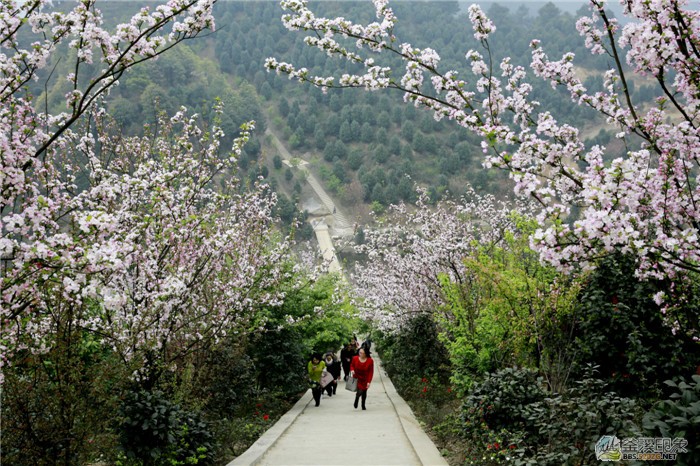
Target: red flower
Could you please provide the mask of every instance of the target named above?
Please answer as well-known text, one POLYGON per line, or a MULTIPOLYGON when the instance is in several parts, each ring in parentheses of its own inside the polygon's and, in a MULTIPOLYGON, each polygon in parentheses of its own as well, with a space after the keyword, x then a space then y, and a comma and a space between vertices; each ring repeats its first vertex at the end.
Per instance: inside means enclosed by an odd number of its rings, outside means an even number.
POLYGON ((450 387, 448 387, 447 390, 448 393, 451 393, 452 392, 452 388, 450 387))
POLYGON ((427 387, 423 387, 423 391, 422 389, 423 392, 427 392, 427 387))
POLYGON ((420 380, 424 383, 427 383, 428 381, 428 379, 424 377, 420 380))
POLYGON ((262 407, 262 403, 257 403, 256 406, 258 408, 262 407))
POLYGON ((497 442, 493 444, 495 450, 496 449, 500 449, 500 444, 497 442))
POLYGON ((512 444, 508 447, 511 449, 511 450, 516 448, 516 445, 512 444))
POLYGON ((269 416, 268 414, 264 414, 263 416, 263 420, 265 420, 265 421, 269 420, 269 416))

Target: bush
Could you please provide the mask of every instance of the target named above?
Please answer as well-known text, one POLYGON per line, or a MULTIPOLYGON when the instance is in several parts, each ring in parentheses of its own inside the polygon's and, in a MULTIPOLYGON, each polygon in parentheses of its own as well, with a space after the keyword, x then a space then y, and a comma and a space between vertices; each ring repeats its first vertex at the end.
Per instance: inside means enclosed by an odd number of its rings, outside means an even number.
POLYGON ((532 428, 526 409, 528 405, 543 401, 547 395, 544 386, 544 382, 535 370, 529 369, 507 368, 492 374, 487 374, 486 378, 480 383, 476 383, 468 395, 463 406, 463 415, 466 423, 481 418, 490 430, 497 431, 504 429, 512 431, 517 430, 528 430, 532 428))
POLYGON ((118 409, 121 384, 127 373, 121 361, 107 348, 99 343, 89 334, 81 332, 65 333, 54 344, 50 351, 40 354, 33 354, 26 349, 15 354, 11 364, 2 368, 6 380, 0 388, 0 463, 18 466, 28 465, 85 464, 102 455, 114 451, 118 440, 112 431, 112 420, 118 409))
MULTIPOLYGON (((578 350, 574 364, 573 377, 582 378, 587 363, 599 365, 601 377, 610 379, 612 388, 617 392, 628 396, 656 398, 663 381, 678 376, 690 376, 700 363, 700 347, 682 332, 674 332, 665 322, 660 308, 651 297, 659 290, 675 288, 667 283, 642 282, 634 277, 635 264, 632 258, 616 255, 605 259, 591 276, 581 293, 576 343, 578 350)), ((690 302, 685 307, 697 309, 697 304, 690 302)))
POLYGON ((286 328, 278 331, 270 328, 265 332, 261 333, 252 338, 248 352, 254 362, 257 375, 257 384, 260 390, 268 390, 276 392, 282 392, 288 397, 296 395, 304 390, 306 378, 305 371, 306 366, 305 349, 301 342, 302 340, 297 330, 286 328))
POLYGON ((388 335, 381 335, 377 342, 377 346, 381 352, 383 363, 393 382, 400 391, 409 389, 412 383, 425 377, 436 379, 440 384, 447 385, 451 371, 447 350, 438 337, 438 331, 435 323, 428 314, 422 314, 413 318, 394 334, 388 335))
POLYGON ((229 344, 222 345, 208 353, 205 363, 200 368, 200 373, 196 385, 200 398, 206 400, 205 408, 209 411, 223 417, 233 416, 239 409, 249 404, 252 399, 257 395, 256 366, 248 354, 245 354, 245 346, 229 342, 229 344))
POLYGON ((142 391, 128 393, 120 409, 121 424, 119 427, 121 446, 123 453, 120 463, 127 465, 140 465, 149 466, 191 464, 210 464, 213 460, 213 435, 206 424, 196 413, 184 411, 180 406, 170 401, 162 391, 142 391))
POLYGON ((637 431, 634 421, 639 413, 633 400, 621 397, 607 389, 606 382, 594 377, 595 368, 589 365, 585 377, 561 394, 553 395, 545 391, 543 381, 533 369, 505 369, 489 376, 482 382, 474 385, 463 406, 463 434, 467 444, 467 460, 473 464, 499 464, 509 457, 516 464, 538 465, 595 464, 595 442, 604 434, 633 435, 637 431))
POLYGON ((673 381, 666 381, 665 384, 677 390, 669 399, 658 402, 643 418, 643 426, 646 434, 653 437, 684 438, 687 442, 688 453, 679 453, 676 465, 683 465, 700 464, 700 375, 693 375, 690 384, 683 381, 677 383, 673 381))
POLYGON ((638 430, 634 422, 639 414, 634 400, 628 398, 620 397, 609 389, 607 382, 595 377, 596 367, 588 365, 584 379, 575 382, 573 386, 560 395, 552 396, 527 406, 524 411, 530 430, 515 434, 522 443, 513 453, 520 458, 515 464, 542 465, 581 464, 592 464, 596 463, 595 450, 595 443, 602 435, 633 436, 638 430))

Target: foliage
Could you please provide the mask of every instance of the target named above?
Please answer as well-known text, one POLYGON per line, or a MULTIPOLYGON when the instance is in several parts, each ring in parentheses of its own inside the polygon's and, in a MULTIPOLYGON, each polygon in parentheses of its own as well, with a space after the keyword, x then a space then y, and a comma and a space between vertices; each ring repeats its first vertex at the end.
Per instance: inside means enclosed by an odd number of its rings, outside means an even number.
POLYGON ((692 381, 666 381, 665 383, 674 390, 669 399, 659 401, 649 412, 644 415, 643 427, 646 434, 653 437, 682 438, 686 440, 688 453, 679 453, 677 460, 679 465, 699 464, 700 455, 700 375, 692 375, 692 381))
POLYGON ((126 457, 126 464, 142 464, 146 466, 189 464, 211 464, 213 460, 213 433, 197 413, 184 411, 179 405, 172 402, 160 391, 135 391, 127 394, 119 411, 120 421, 119 431, 122 450, 126 457))
POLYGON ((117 447, 117 439, 112 432, 112 420, 116 414, 119 403, 119 392, 128 374, 112 350, 101 344, 89 333, 64 328, 49 352, 33 355, 27 350, 22 351, 15 357, 13 365, 4 369, 5 381, 2 386, 2 401, 0 415, 2 419, 2 461, 14 465, 84 464, 102 455, 109 455, 117 447))
POLYGON ((264 390, 281 393, 285 397, 289 398, 302 392, 306 378, 304 373, 306 360, 306 347, 297 328, 287 328, 277 329, 269 325, 264 331, 251 337, 249 353, 255 368, 256 378, 254 382, 258 390, 264 390))
POLYGON ((527 430, 531 429, 526 410, 528 405, 542 401, 547 395, 543 380, 534 369, 524 369, 506 368, 492 374, 487 374, 482 381, 474 385, 465 399, 463 410, 467 432, 474 426, 478 426, 483 422, 491 431, 510 430, 527 430))
POLYGON ((612 389, 622 394, 653 398, 658 394, 662 381, 680 375, 684 376, 694 373, 700 362, 700 346, 682 331, 676 331, 678 324, 676 314, 684 308, 691 311, 698 306, 691 300, 676 304, 676 309, 669 308, 662 313, 652 297, 657 291, 677 286, 672 282, 642 281, 634 276, 634 259, 628 256, 616 255, 607 258, 587 277, 579 298, 576 313, 574 374, 579 377, 588 363, 597 364, 602 377, 610 380, 612 389))
POLYGON ((376 343, 381 353, 384 366, 398 389, 405 392, 415 389, 416 381, 431 379, 443 384, 447 382, 450 372, 449 358, 446 349, 439 339, 437 326, 428 314, 419 314, 409 320, 394 333, 382 333, 376 343))
POLYGON ((621 397, 609 389, 606 382, 595 377, 597 370, 594 366, 588 366, 583 378, 575 381, 569 389, 560 394, 553 394, 541 401, 527 406, 525 410, 527 423, 533 429, 519 432, 515 436, 521 438, 523 443, 513 452, 520 457, 516 463, 535 465, 588 464, 595 462, 595 443, 603 435, 616 435, 622 437, 629 437, 637 435, 639 430, 636 424, 640 414, 635 402, 629 398, 621 397))
POLYGON ((468 279, 452 280, 442 276, 440 282, 447 301, 440 309, 441 336, 449 350, 454 369, 453 380, 460 391, 467 389, 475 376, 504 367, 518 365, 539 368, 551 389, 556 391, 565 385, 570 369, 572 354, 573 305, 576 301, 579 288, 576 281, 556 272, 554 268, 540 263, 536 253, 529 248, 527 236, 535 229, 532 221, 511 213, 513 225, 492 241, 483 241, 474 247, 473 252, 464 258, 468 279))
POLYGON ((241 344, 241 338, 229 338, 206 353, 205 359, 197 372, 195 387, 195 392, 198 398, 205 400, 204 407, 208 412, 216 413, 221 417, 230 417, 236 414, 253 400, 257 396, 258 390, 256 376, 258 370, 245 344, 241 344))
POLYGON ((291 296, 287 296, 285 307, 289 315, 294 317, 308 356, 313 351, 324 353, 328 351, 337 351, 346 344, 350 336, 354 333, 363 325, 350 298, 350 290, 338 275, 326 275, 321 277, 306 290, 291 296))
POLYGON ((551 393, 544 388, 543 379, 533 370, 508 368, 487 376, 482 382, 476 384, 465 400, 463 410, 464 434, 470 447, 466 457, 472 458, 472 464, 479 464, 479 457, 489 460, 484 464, 501 464, 506 456, 515 460, 515 464, 537 464, 550 465, 573 464, 588 464, 595 460, 595 443, 603 434, 633 435, 637 430, 633 421, 637 419, 639 414, 632 399, 621 397, 606 389, 607 383, 595 377, 595 369, 590 366, 583 379, 577 381, 569 388, 561 393, 551 393))

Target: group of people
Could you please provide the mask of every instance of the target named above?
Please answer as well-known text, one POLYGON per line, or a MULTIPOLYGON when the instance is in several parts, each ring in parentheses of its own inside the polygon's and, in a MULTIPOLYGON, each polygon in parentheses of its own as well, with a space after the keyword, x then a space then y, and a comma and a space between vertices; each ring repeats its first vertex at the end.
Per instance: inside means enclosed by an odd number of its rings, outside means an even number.
POLYGON ((336 393, 341 374, 341 367, 343 372, 345 381, 350 377, 357 379, 357 389, 353 408, 357 409, 360 401, 362 410, 366 410, 367 393, 373 377, 374 369, 374 363, 370 355, 371 340, 367 339, 361 346, 355 337, 340 351, 340 360, 337 359, 334 352, 327 352, 322 357, 320 353, 313 353, 307 367, 309 380, 311 385, 315 406, 319 406, 324 390, 330 398, 336 393))

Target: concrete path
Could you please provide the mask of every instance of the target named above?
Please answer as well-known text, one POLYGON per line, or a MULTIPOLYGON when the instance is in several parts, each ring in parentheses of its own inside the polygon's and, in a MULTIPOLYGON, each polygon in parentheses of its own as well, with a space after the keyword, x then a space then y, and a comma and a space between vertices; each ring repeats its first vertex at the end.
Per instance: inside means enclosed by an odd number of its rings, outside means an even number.
POLYGON ((323 219, 319 220, 312 220, 311 223, 313 228, 324 260, 328 265, 328 271, 331 273, 342 272, 342 268, 337 257, 336 251, 330 235, 328 226, 323 219))
POLYGON ((419 425, 408 405, 397 393, 393 385, 381 367, 381 361, 373 355, 375 363, 374 379, 368 392, 367 411, 352 408, 355 394, 344 389, 344 383, 338 387, 336 395, 330 397, 324 396, 317 408, 309 390, 298 403, 243 454, 226 466, 255 465, 299 465, 308 466, 323 465, 382 466, 387 465, 418 466, 422 465, 441 466, 448 465, 435 446, 419 425))
MULTIPOLYGON (((352 222, 340 210, 331 197, 312 173, 308 170, 306 161, 302 161, 297 165, 297 169, 304 172, 307 181, 313 190, 320 203, 327 209, 326 222, 332 230, 332 235, 345 236, 353 236, 355 232, 352 222)), ((267 127, 265 134, 269 135, 273 143, 277 149, 281 158, 292 166, 293 156, 273 131, 267 127)))

